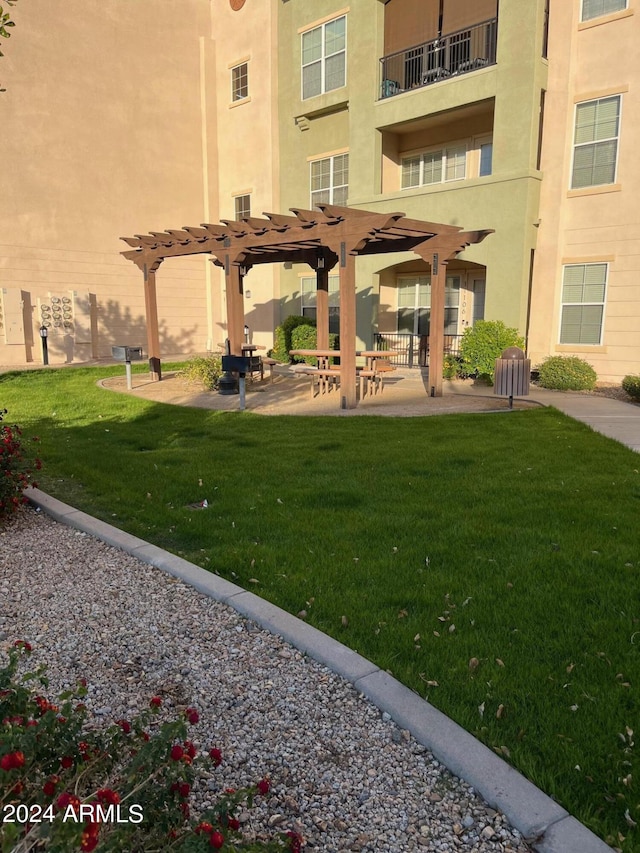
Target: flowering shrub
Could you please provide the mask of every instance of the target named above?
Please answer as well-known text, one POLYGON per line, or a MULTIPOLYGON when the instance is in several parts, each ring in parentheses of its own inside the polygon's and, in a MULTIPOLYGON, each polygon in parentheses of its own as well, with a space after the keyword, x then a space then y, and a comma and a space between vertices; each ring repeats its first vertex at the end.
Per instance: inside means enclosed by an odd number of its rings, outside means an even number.
MULTIPOLYGON (((21 492, 29 486, 37 486, 37 483, 30 481, 33 472, 30 464, 24 457, 22 450, 22 432, 19 426, 1 423, 7 413, 7 409, 0 409, 0 516, 14 511, 22 504, 28 501, 21 492)), ((39 459, 33 459, 33 467, 39 471, 42 465, 39 459)))
POLYGON ((2 853, 99 851, 103 853, 158 851, 235 851, 300 853, 303 839, 292 831, 265 842, 243 838, 237 813, 240 806, 251 808, 255 796, 268 794, 271 782, 265 777, 252 787, 238 790, 226 789, 212 808, 192 820, 190 813, 190 797, 200 767, 219 767, 224 758, 217 747, 202 755, 188 736, 188 725, 199 721, 197 709, 188 707, 181 719, 161 723, 157 718, 162 698, 152 697, 148 710, 129 720, 120 720, 106 729, 96 729, 81 699, 87 693, 84 680, 51 702, 37 691, 48 685, 44 668, 19 676, 20 658, 32 652, 30 644, 20 639, 9 651, 8 663, 0 672, 0 849, 2 853))
POLYGON ((593 367, 586 361, 576 356, 550 356, 539 367, 539 383, 541 387, 558 390, 591 390, 596 386, 597 374, 593 367))

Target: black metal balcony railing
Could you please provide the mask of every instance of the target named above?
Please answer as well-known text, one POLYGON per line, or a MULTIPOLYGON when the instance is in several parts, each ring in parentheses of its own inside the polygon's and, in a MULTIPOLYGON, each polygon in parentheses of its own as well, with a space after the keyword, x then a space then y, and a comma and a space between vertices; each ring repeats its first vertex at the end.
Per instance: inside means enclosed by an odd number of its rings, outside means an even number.
MULTIPOLYGON (((393 364, 397 366, 414 367, 427 367, 429 362, 429 336, 406 333, 375 333, 374 338, 375 349, 381 351, 389 351, 394 353, 393 364)), ((444 354, 449 355, 458 355, 462 335, 444 334, 444 354)))
POLYGON ((387 98, 413 88, 421 87, 460 75, 465 74, 496 63, 497 17, 451 34, 446 34, 427 42, 381 58, 381 98, 387 98))

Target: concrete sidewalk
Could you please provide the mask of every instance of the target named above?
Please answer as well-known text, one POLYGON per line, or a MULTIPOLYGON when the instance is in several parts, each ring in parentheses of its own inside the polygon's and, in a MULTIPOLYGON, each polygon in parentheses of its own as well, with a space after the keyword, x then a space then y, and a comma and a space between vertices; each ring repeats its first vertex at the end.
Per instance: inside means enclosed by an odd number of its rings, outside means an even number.
MULTIPOLYGON (((594 430, 623 444, 636 452, 640 452, 640 405, 593 394, 576 392, 560 392, 532 386, 528 400, 544 406, 552 406, 569 416, 586 424, 594 430)), ((492 388, 453 382, 445 383, 445 393, 457 395, 468 393, 483 395, 493 395, 492 388)))

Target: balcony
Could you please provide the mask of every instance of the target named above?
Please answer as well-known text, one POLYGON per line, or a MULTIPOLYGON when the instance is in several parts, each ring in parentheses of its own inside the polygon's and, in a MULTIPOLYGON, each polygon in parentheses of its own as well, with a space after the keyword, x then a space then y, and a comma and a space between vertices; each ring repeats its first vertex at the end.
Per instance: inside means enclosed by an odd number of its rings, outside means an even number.
POLYGON ((453 33, 443 35, 425 43, 386 56, 381 59, 381 99, 389 98, 405 91, 423 87, 478 70, 496 63, 497 17, 453 33))

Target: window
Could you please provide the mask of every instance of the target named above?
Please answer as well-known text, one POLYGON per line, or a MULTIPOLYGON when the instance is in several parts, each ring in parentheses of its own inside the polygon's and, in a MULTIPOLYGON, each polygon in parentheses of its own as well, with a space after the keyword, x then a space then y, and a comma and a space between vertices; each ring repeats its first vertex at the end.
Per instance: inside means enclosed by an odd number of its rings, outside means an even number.
POLYGON ((244 99, 248 97, 248 63, 243 63, 231 69, 232 99, 233 102, 244 99))
POLYGON ((251 196, 248 194, 235 197, 235 219, 238 220, 251 216, 251 196))
POLYGON ((302 98, 305 99, 343 87, 346 82, 346 17, 342 16, 302 34, 302 98))
POLYGON ((608 14, 627 9, 627 0, 583 0, 582 9, 582 15, 581 20, 585 21, 608 14))
POLYGON ((349 154, 341 154, 313 161, 310 165, 311 203, 312 209, 322 202, 342 206, 347 205, 349 169, 349 154))
POLYGON ((479 147, 480 154, 479 163, 479 171, 478 173, 480 177, 484 176, 488 176, 492 174, 492 142, 487 142, 485 143, 481 143, 479 147))
MULTIPOLYGON (((431 285, 429 276, 399 278, 397 284, 398 311, 397 322, 398 332, 419 335, 428 335, 430 322, 431 285)), ((445 326, 444 333, 448 335, 456 335, 458 331, 458 318, 460 287, 460 276, 447 276, 445 287, 445 326)))
POLYGON ((576 104, 574 151, 571 188, 574 189, 615 183, 616 174, 621 98, 620 96, 613 96, 576 104))
MULTIPOLYGON (((317 319, 317 281, 315 276, 313 277, 303 277, 301 280, 301 315, 315 320, 317 319)), ((339 334, 340 330, 339 307, 339 275, 330 275, 328 279, 329 297, 329 334, 339 334)))
POLYGON ((603 263, 568 265, 564 267, 560 337, 560 344, 585 344, 597 345, 601 344, 608 265, 603 263))
POLYGON ((402 188, 406 189, 440 182, 464 179, 466 174, 466 145, 456 145, 439 150, 431 151, 402 159, 402 188))

